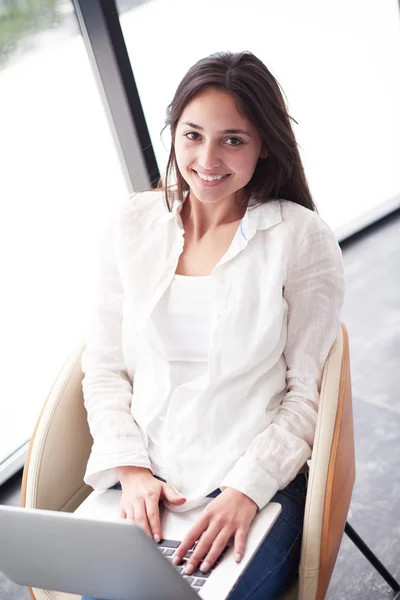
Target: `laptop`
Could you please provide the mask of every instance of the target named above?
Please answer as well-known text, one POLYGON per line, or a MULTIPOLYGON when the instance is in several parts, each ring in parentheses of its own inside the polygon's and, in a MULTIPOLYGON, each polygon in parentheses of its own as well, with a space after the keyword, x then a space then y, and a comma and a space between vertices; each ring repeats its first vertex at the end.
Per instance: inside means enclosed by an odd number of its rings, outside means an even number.
POLYGON ((7 578, 20 585, 81 595, 86 595, 106 600, 194 600, 199 597, 205 600, 224 600, 236 584, 247 565, 278 517, 281 510, 280 503, 270 503, 256 514, 248 534, 246 552, 238 565, 233 558, 233 547, 229 545, 213 569, 205 574, 198 570, 190 577, 184 574, 184 564, 175 567, 172 563, 173 554, 185 534, 204 509, 204 505, 186 512, 175 513, 161 506, 163 540, 157 545, 134 523, 118 517, 121 491, 110 489, 104 492, 93 491, 77 510, 72 513, 4 506, 0 506, 0 569, 7 578))

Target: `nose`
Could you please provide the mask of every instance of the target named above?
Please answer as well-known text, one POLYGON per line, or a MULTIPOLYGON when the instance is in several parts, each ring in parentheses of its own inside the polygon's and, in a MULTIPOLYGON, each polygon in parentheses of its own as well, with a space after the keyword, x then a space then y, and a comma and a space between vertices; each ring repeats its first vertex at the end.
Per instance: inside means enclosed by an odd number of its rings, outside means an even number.
POLYGON ((211 142, 206 142, 202 145, 199 157, 199 163, 202 168, 206 171, 210 171, 219 167, 221 163, 217 145, 211 142))

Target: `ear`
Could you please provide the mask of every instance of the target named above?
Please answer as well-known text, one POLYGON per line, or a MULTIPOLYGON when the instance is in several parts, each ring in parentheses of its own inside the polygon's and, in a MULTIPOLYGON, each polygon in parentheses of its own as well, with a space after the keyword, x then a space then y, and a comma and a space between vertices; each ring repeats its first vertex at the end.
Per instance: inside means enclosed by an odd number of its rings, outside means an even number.
POLYGON ((263 148, 261 152, 259 157, 260 159, 264 159, 268 157, 269 153, 267 149, 265 148, 263 148))

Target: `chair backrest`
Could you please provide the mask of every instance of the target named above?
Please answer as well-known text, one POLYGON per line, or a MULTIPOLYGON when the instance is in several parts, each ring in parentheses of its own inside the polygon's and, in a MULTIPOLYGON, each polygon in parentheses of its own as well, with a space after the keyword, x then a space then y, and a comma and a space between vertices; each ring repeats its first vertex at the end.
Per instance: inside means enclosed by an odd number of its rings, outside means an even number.
POLYGON ((90 487, 82 482, 92 443, 92 438, 89 431, 83 400, 82 383, 81 357, 84 346, 79 345, 64 364, 46 400, 31 438, 23 474, 21 493, 21 505, 26 507, 71 512, 75 510, 92 491, 90 487))
POLYGON ((324 600, 342 539, 355 479, 355 455, 348 336, 346 327, 342 324, 339 334, 330 352, 323 371, 317 424, 309 474, 309 484, 306 502, 302 548, 299 576, 299 589, 298 600, 324 600))

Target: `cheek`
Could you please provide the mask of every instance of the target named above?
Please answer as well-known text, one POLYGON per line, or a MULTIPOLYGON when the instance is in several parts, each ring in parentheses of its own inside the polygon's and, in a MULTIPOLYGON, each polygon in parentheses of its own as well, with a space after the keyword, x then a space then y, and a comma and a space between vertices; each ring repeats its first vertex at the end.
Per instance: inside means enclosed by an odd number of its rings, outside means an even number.
POLYGON ((190 146, 183 141, 178 141, 175 145, 175 152, 176 158, 179 168, 184 168, 192 160, 193 150, 190 146))
POLYGON ((231 157, 231 161, 229 163, 236 174, 243 174, 243 176, 251 176, 254 171, 257 164, 258 158, 258 154, 255 154, 252 150, 247 152, 237 153, 237 155, 231 157))

